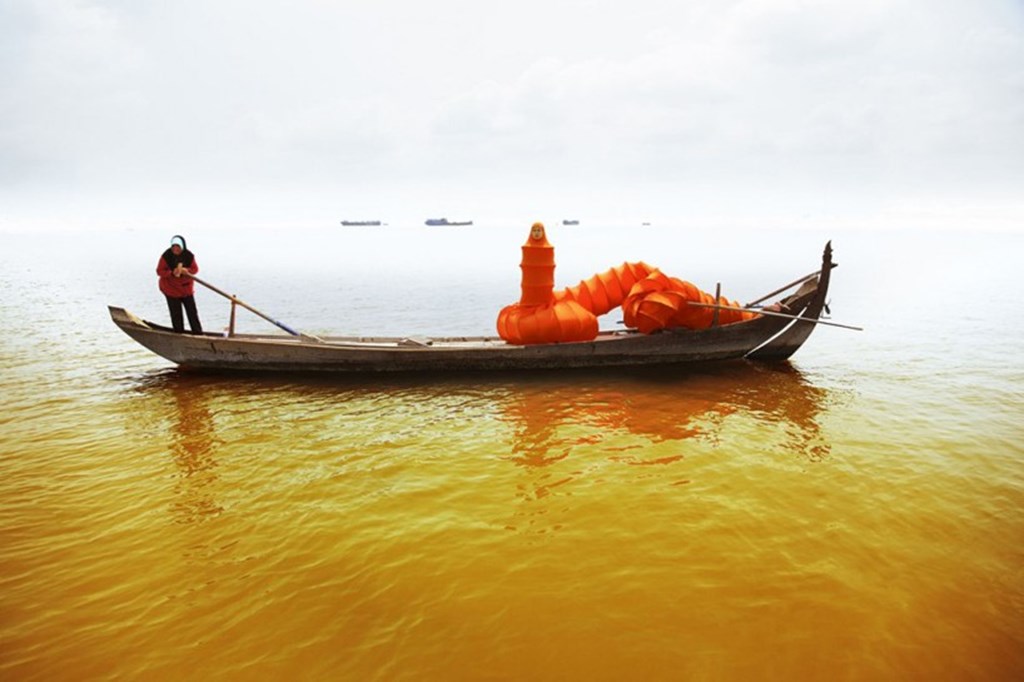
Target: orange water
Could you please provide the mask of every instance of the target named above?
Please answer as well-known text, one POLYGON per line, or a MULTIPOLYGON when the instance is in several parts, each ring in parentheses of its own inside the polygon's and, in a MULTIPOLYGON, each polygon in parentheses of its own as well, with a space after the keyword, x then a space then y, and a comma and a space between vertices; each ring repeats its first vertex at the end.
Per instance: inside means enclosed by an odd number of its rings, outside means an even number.
MULTIPOLYGON (((163 242, 139 259, 125 243, 157 242, 164 235, 97 235, 112 264, 105 274, 83 278, 75 265, 92 244, 54 258, 51 239, 21 235, 2 257, 6 332, 0 346, 0 678, 7 679, 804 679, 1015 679, 1024 669, 1024 489, 1022 324, 1005 307, 1021 293, 1019 277, 970 258, 1007 249, 1001 237, 966 255, 950 235, 932 244, 907 272, 899 249, 916 241, 850 236, 838 242, 833 309, 837 320, 866 325, 865 334, 819 329, 789 365, 774 369, 743 363, 690 371, 343 381, 214 377, 179 373, 123 336, 106 318, 105 303, 118 303, 163 321, 152 268, 163 242), (938 276, 959 256, 971 282, 938 276)), ((476 238, 492 250, 509 249, 510 273, 487 279, 505 263, 464 264, 473 292, 464 292, 452 261, 363 274, 353 254, 303 270, 289 251, 279 257, 292 273, 284 283, 259 279, 239 293, 299 326, 368 333, 380 328, 471 333, 517 295, 519 229, 476 238), (380 306, 408 275, 415 280, 408 303, 389 313, 380 306), (341 295, 350 314, 331 325, 341 295)), ((752 291, 723 292, 746 300, 815 267, 819 235, 792 236, 802 256, 779 274, 765 266, 752 291)), ((218 283, 219 251, 201 248, 190 238, 209 279, 218 283)), ((226 314, 213 298, 200 298, 204 321, 213 329, 226 314)), ((346 234, 306 238, 345 251, 346 234)), ((434 231, 415 247, 429 256, 432 240, 457 239, 434 231)), ((611 254, 597 253, 592 272, 608 268, 611 254)), ((584 238, 551 235, 557 249, 584 238)))

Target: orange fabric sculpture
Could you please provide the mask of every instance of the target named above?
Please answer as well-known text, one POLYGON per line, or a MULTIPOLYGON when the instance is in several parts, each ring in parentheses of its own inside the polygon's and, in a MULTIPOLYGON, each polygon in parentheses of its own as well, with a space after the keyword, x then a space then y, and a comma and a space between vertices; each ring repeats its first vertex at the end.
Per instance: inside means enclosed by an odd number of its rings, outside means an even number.
POLYGON ((580 282, 577 286, 564 289, 556 294, 556 300, 574 300, 598 317, 620 306, 636 284, 650 275, 655 269, 642 262, 624 263, 580 282))
MULTIPOLYGON (((598 317, 622 305, 625 325, 647 334, 662 329, 677 327, 700 329, 712 326, 716 309, 689 305, 689 302, 716 304, 715 297, 701 290, 691 283, 667 276, 643 262, 625 263, 556 293, 554 289, 554 248, 547 240, 543 223, 534 223, 527 241, 522 247, 520 302, 501 309, 497 322, 498 336, 510 343, 524 345, 592 340, 598 333, 598 317)), ((718 324, 723 325, 754 318, 758 314, 746 311, 718 309, 718 324)), ((740 307, 737 302, 719 298, 718 305, 740 307)))
POLYGON ((525 345, 547 343, 592 340, 598 333, 598 324, 596 316, 573 300, 556 300, 554 294, 554 248, 547 240, 543 223, 535 223, 526 242, 522 247, 521 269, 522 273, 520 302, 501 309, 497 322, 498 336, 511 343, 525 345))
MULTIPOLYGON (((689 302, 716 304, 715 296, 701 290, 691 283, 667 276, 655 269, 649 276, 632 288, 622 304, 625 325, 647 334, 662 329, 677 327, 692 329, 701 329, 711 327, 715 317, 716 309, 689 305, 689 302)), ((718 317, 717 324, 725 325, 754 318, 758 313, 736 310, 717 309, 718 317)), ((735 308, 741 307, 738 302, 719 297, 717 305, 735 308)))

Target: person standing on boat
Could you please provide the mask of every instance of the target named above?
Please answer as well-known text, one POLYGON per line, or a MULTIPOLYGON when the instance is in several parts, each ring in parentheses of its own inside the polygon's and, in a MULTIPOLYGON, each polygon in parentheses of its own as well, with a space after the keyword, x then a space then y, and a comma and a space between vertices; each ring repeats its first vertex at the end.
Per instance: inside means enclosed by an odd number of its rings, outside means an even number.
POLYGON ((191 334, 202 334, 202 328, 194 297, 194 282, 190 276, 198 273, 198 267, 194 254, 186 248, 185 238, 177 234, 172 238, 170 247, 161 255, 156 270, 159 280, 159 288, 166 298, 174 332, 184 333, 183 307, 188 318, 191 334))

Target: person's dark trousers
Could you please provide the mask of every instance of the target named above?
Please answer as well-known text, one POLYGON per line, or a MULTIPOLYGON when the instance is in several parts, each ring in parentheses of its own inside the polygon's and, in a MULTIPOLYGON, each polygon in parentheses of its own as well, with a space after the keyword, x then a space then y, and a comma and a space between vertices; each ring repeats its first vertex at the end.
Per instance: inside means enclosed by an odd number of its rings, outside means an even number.
POLYGON ((182 308, 183 306, 188 318, 190 329, 193 334, 198 334, 202 333, 202 327, 199 318, 194 296, 187 296, 183 298, 175 298, 165 295, 172 323, 173 330, 178 333, 184 333, 184 324, 182 308))

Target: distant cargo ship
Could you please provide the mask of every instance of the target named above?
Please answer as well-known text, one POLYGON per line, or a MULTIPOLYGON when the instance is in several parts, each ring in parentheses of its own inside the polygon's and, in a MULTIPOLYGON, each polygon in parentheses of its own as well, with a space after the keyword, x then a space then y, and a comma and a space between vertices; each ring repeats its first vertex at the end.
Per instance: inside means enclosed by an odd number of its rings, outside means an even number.
POLYGON ((426 219, 425 224, 429 226, 454 226, 473 225, 473 221, 450 221, 446 218, 439 218, 437 219, 426 219))
POLYGON ((579 220, 571 219, 566 219, 562 221, 563 226, 564 225, 579 225, 579 220))
POLYGON ((355 221, 347 220, 342 220, 340 225, 347 226, 379 226, 383 223, 378 220, 355 221))

